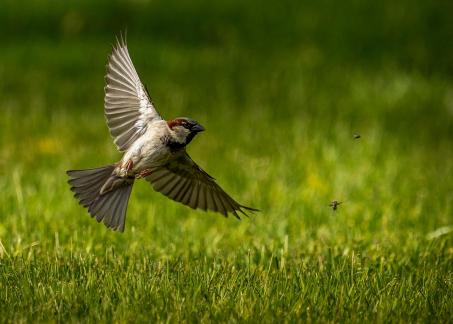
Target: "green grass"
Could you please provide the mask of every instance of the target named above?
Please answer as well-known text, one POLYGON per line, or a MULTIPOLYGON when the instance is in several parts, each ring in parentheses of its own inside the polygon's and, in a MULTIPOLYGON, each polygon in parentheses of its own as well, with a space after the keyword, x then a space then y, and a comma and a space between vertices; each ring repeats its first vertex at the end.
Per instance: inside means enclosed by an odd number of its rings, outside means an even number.
POLYGON ((333 322, 452 322, 453 311, 453 66, 446 8, 438 4, 416 4, 408 12, 390 2, 377 9, 351 1, 340 9, 328 3, 288 2, 287 7, 222 2, 210 8, 203 0, 195 3, 131 2, 100 3, 97 8, 82 0, 69 9, 40 0, 28 9, 8 1, 0 16, 6 25, 15 27, 10 33, 0 32, 5 40, 0 53, 0 322, 60 321, 113 322, 310 321, 333 322), (132 193, 124 234, 115 233, 96 223, 72 197, 65 173, 67 169, 97 167, 120 159, 106 128, 103 112, 103 69, 114 35, 127 24, 130 54, 163 117, 190 116, 207 128, 189 147, 189 154, 241 203, 259 208, 263 211, 241 221, 183 207, 153 191, 148 183, 137 183, 132 193), (327 206, 333 198, 344 202, 335 213, 327 206), (350 17, 328 15, 329 10, 351 13, 350 17), (400 37, 393 28, 405 32, 400 37), (354 141, 355 131, 362 137, 354 141))

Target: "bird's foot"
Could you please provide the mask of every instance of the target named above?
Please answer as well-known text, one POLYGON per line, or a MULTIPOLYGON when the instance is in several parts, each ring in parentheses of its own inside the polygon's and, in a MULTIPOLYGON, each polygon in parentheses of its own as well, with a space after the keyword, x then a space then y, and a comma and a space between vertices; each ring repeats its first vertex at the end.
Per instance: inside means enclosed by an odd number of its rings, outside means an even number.
POLYGON ((133 162, 132 160, 128 160, 125 164, 121 165, 118 171, 118 175, 121 177, 125 177, 129 175, 129 174, 133 168, 133 162))
POLYGON ((148 176, 152 173, 150 169, 145 169, 141 171, 136 175, 136 179, 144 178, 148 176))

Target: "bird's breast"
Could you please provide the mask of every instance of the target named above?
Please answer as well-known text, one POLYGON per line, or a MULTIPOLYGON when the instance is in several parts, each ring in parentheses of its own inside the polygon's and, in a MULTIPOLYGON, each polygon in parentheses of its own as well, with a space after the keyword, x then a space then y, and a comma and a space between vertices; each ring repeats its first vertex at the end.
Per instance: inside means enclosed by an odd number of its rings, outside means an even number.
POLYGON ((129 160, 132 160, 133 164, 133 171, 137 173, 141 171, 163 163, 170 157, 171 153, 169 148, 161 141, 162 134, 162 130, 158 129, 152 129, 141 136, 131 147, 125 154, 123 158, 123 164, 129 160))

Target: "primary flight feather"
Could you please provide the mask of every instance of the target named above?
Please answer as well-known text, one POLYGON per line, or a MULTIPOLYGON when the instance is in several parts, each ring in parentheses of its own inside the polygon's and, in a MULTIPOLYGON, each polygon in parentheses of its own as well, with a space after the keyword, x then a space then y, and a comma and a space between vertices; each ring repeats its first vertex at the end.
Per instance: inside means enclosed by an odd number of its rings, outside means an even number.
POLYGON ((109 57, 107 68, 104 105, 104 110, 109 130, 119 151, 123 153, 123 157, 118 163, 94 169, 66 171, 70 178, 69 183, 75 196, 79 201, 98 222, 102 221, 110 229, 124 231, 126 211, 130 194, 135 180, 143 178, 149 182, 155 190, 178 202, 182 203, 194 209, 210 210, 227 216, 231 213, 239 218, 238 212, 245 214, 244 210, 256 211, 256 209, 241 205, 232 198, 216 183, 215 179, 199 167, 190 157, 186 151, 186 147, 196 135, 205 129, 199 124, 190 118, 181 117, 166 121, 159 115, 137 73, 130 57, 125 40, 120 38, 109 57))

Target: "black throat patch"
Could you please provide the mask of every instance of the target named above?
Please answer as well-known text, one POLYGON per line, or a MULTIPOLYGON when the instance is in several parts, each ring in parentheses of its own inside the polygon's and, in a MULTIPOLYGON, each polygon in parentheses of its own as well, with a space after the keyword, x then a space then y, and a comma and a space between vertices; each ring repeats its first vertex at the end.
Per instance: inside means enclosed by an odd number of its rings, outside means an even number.
POLYGON ((196 132, 192 132, 188 134, 186 138, 186 141, 182 143, 178 142, 171 138, 171 136, 167 135, 166 135, 161 138, 162 143, 170 148, 170 150, 175 151, 179 150, 179 149, 183 148, 191 142, 194 137, 197 133, 196 132))
POLYGON ((162 137, 161 136, 161 140, 164 145, 168 147, 169 147, 170 151, 174 152, 179 150, 183 148, 188 144, 184 143, 180 143, 176 141, 173 140, 170 136, 166 135, 162 137))

